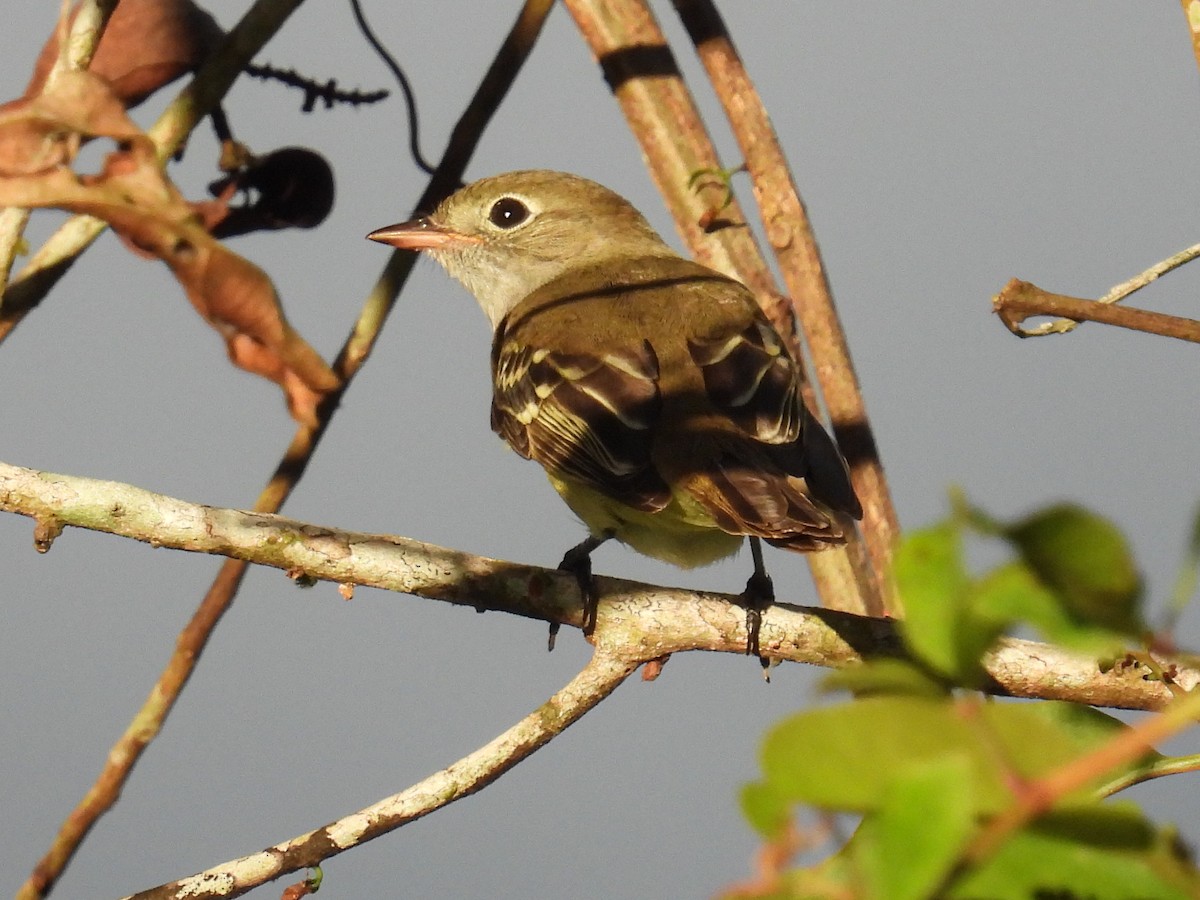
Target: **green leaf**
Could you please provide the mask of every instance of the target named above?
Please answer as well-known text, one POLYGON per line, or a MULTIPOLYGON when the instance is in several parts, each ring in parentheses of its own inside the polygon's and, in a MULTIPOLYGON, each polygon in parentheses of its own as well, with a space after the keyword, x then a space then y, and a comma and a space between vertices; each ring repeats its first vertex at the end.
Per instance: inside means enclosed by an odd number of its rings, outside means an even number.
POLYGON ((968 615, 968 596, 969 580, 963 564, 960 534, 956 527, 948 523, 911 533, 902 540, 896 552, 893 569, 898 590, 905 607, 905 619, 900 623, 905 642, 913 653, 935 670, 956 683, 977 684, 982 675, 976 651, 981 643, 986 646, 968 615))
MULTIPOLYGON (((1060 721, 1039 711, 1040 703, 994 702, 983 704, 979 709, 980 741, 982 749, 990 750, 993 760, 1001 760, 1021 779, 1034 779, 1071 762, 1095 744, 1080 746, 1080 729, 1067 727, 1060 721)), ((1079 799, 1092 799, 1090 790, 1081 788, 1073 796, 1079 799)))
POLYGON ((996 568, 973 586, 971 601, 977 615, 993 623, 998 633, 1014 622, 1024 622, 1035 628, 1044 639, 1095 656, 1113 656, 1128 643, 1123 635, 1082 622, 1076 617, 1062 594, 1046 586, 1024 561, 1016 561, 996 568))
POLYGON ((943 699, 899 695, 872 697, 797 714, 781 722, 767 734, 761 753, 764 780, 758 789, 771 792, 777 809, 801 802, 829 810, 868 813, 878 811, 890 782, 901 768, 953 755, 963 756, 971 762, 972 790, 977 814, 992 814, 1012 803, 1011 778, 1033 779, 1076 758, 1081 750, 1077 735, 1059 722, 1036 711, 1036 705, 1011 702, 969 704, 943 699))
POLYGON ((1169 604, 1170 627, 1172 627, 1185 610, 1195 594, 1200 573, 1200 508, 1198 508, 1193 519, 1188 542, 1185 548, 1184 558, 1176 575, 1169 604))
POLYGON ((854 854, 871 897, 885 897, 891 900, 919 900, 931 896, 951 871, 974 828, 974 814, 972 762, 964 753, 954 753, 901 769, 886 790, 881 807, 877 813, 863 822, 853 842, 854 854))
POLYGON ((1053 812, 1013 836, 981 866, 967 871, 948 893, 951 898, 1002 900, 1026 900, 1033 897, 1064 897, 1094 900, 1128 900, 1133 897, 1178 900, 1196 896, 1200 886, 1194 868, 1183 859, 1170 835, 1158 831, 1135 810, 1123 805, 1090 804, 1053 812))
POLYGON ((1108 520, 1076 505, 1062 504, 1039 512, 1009 528, 1006 535, 1044 584, 1064 597, 1067 609, 1079 620, 1131 635, 1140 635, 1145 629, 1140 610, 1141 580, 1128 545, 1119 530, 1108 520))
POLYGON ((837 670, 824 677, 819 684, 819 689, 826 692, 845 690, 859 696, 868 696, 880 694, 934 697, 944 697, 948 695, 947 686, 911 662, 898 659, 879 659, 837 670))
POLYGON ((767 838, 775 838, 790 820, 792 805, 771 785, 760 782, 745 784, 741 789, 740 800, 743 813, 752 827, 761 835, 767 838))
MULTIPOLYGON (((1117 737, 1128 729, 1127 725, 1118 719, 1093 707, 1062 701, 1043 701, 1026 706, 1030 712, 1053 723, 1070 737, 1081 753, 1091 750, 1117 737)), ((1143 758, 1148 761, 1165 758, 1155 750, 1148 750, 1143 758)))
POLYGON ((979 742, 977 723, 969 722, 950 701, 908 696, 879 696, 797 714, 781 722, 768 733, 761 754, 765 782, 786 803, 804 803, 834 811, 873 812, 881 805, 884 792, 900 767, 937 759, 948 754, 964 754, 972 762, 973 794, 982 811, 997 811, 1012 800, 1001 773, 995 771, 993 754, 979 742))

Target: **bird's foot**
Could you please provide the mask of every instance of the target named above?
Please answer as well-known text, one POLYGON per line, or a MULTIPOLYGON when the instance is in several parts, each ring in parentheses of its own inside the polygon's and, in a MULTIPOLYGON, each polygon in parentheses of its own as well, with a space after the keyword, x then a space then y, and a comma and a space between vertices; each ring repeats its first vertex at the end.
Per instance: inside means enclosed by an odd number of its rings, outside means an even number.
MULTIPOLYGON (((567 551, 557 569, 575 576, 584 604, 582 628, 585 635, 590 635, 595 628, 599 598, 592 572, 591 553, 612 536, 607 534, 599 537, 590 536, 579 544, 567 551)), ((548 650, 553 651, 560 623, 552 622, 549 627, 548 650)))
POLYGON ((775 597, 772 579, 764 570, 753 574, 748 581, 741 597, 746 610, 746 626, 748 635, 746 655, 758 655, 765 669, 769 662, 759 653, 762 613, 774 603, 775 597))

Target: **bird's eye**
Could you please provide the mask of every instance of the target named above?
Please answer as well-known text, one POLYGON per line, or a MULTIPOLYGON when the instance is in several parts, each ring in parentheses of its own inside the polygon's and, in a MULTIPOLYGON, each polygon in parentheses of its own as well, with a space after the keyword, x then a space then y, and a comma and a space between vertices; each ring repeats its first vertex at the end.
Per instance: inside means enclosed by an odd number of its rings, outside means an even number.
POLYGON ((525 204, 513 197, 503 197, 494 203, 489 213, 489 221, 498 228, 507 229, 515 227, 527 219, 529 215, 529 211, 525 204))

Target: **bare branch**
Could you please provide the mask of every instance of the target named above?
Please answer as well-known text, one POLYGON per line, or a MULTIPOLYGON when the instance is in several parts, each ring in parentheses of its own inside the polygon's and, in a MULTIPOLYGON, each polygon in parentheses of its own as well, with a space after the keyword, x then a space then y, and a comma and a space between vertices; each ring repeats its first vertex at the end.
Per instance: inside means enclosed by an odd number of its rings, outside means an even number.
POLYGON ((1081 321, 1094 321, 1171 338, 1200 343, 1200 321, 1133 308, 1113 305, 1103 300, 1097 301, 1050 293, 1030 283, 1012 279, 993 300, 993 308, 1007 328, 1014 334, 1022 338, 1070 331, 1081 321), (1043 315, 1065 317, 1034 329, 1025 329, 1021 324, 1029 317, 1043 315))

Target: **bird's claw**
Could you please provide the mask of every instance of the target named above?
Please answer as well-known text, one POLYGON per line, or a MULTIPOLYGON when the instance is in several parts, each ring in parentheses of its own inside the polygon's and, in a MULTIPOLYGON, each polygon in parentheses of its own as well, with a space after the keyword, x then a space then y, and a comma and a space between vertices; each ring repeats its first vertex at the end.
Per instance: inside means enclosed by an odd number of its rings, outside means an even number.
POLYGON ((760 654, 760 637, 763 612, 773 604, 775 597, 772 579, 765 571, 756 571, 749 579, 741 596, 746 609, 746 627, 748 636, 746 654, 758 656, 765 670, 770 662, 760 654))

